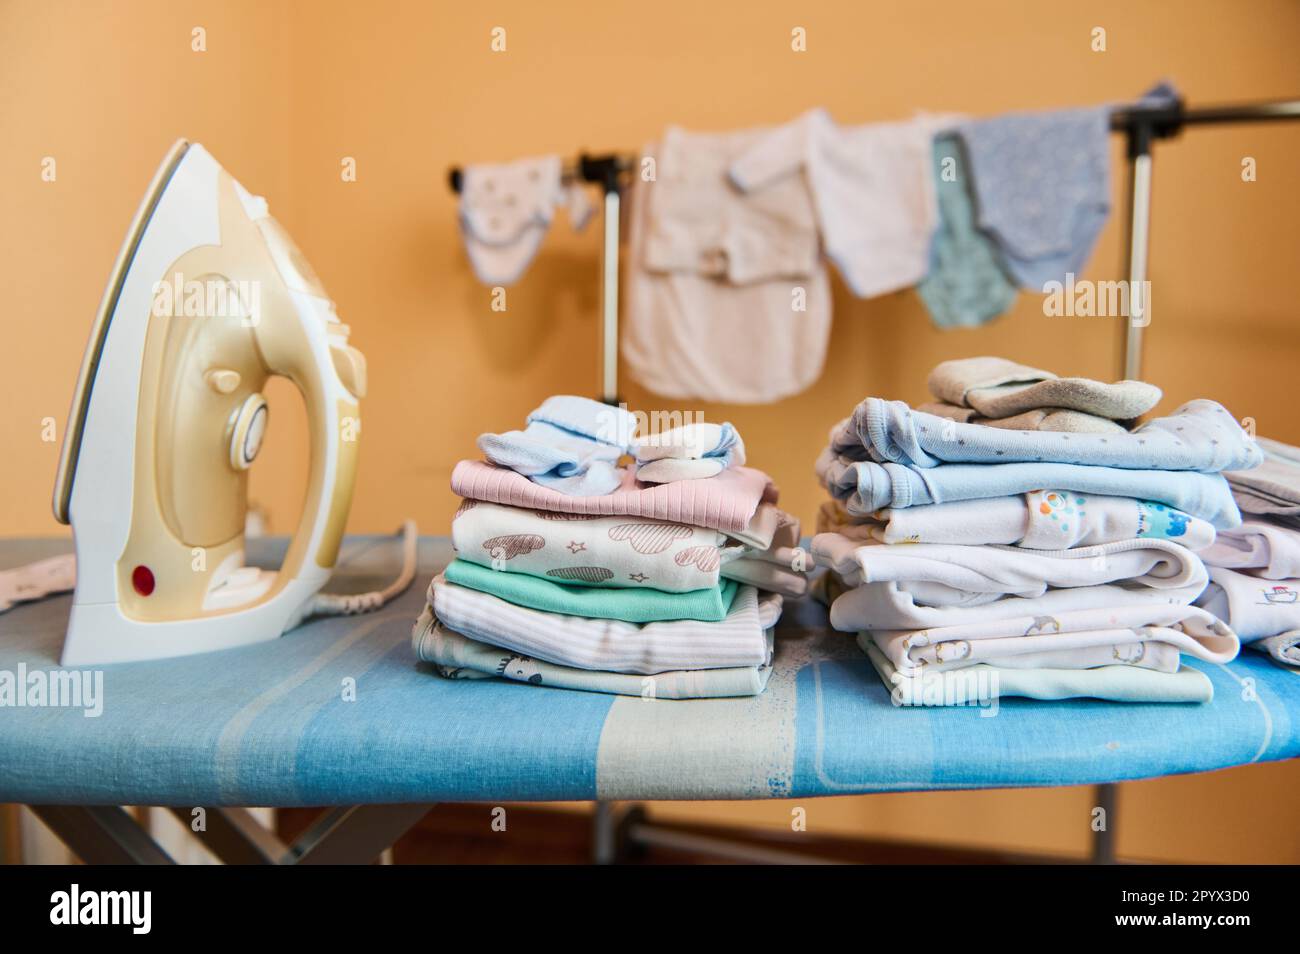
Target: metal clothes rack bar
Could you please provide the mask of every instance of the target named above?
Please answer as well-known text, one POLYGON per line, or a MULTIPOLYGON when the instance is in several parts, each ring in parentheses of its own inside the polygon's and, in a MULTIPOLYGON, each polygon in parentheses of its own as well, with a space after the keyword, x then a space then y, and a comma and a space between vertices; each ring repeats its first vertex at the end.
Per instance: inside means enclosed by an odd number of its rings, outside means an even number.
MULTIPOLYGON (((635 156, 627 154, 590 155, 582 152, 574 162, 565 164, 563 175, 565 181, 582 181, 600 185, 603 193, 603 236, 601 260, 601 308, 602 316, 599 347, 599 363, 600 399, 611 406, 620 402, 617 373, 619 322, 619 261, 622 176, 635 165, 635 156)), ((460 167, 453 167, 449 172, 449 183, 453 191, 459 194, 464 183, 460 167)))

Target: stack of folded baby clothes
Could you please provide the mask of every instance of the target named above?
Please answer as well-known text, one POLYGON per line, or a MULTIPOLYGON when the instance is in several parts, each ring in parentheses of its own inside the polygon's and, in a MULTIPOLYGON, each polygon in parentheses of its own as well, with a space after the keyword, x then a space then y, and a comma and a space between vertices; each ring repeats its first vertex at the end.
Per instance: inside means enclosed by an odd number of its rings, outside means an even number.
POLYGON ((1244 643, 1288 665, 1300 667, 1300 449, 1262 437, 1256 440, 1264 456, 1263 464, 1253 470, 1226 474, 1238 506, 1247 516, 1240 527, 1222 532, 1213 545, 1201 554, 1209 569, 1211 583, 1197 603, 1230 624, 1244 643))
MULTIPOLYGON (((1160 397, 1158 390, 1136 382, 1103 383, 1036 372, 1036 382, 1014 378, 943 394, 955 408, 961 401, 990 421, 1031 412, 1039 417, 1016 428, 964 422, 915 410, 900 402, 868 398, 833 430, 816 472, 835 500, 821 509, 813 559, 832 570, 817 585, 836 629, 853 632, 897 701, 912 704, 976 702, 995 695, 1051 699, 1086 697, 1139 702, 1196 702, 1211 699, 1213 686, 1201 671, 1180 664, 1183 653, 1212 663, 1229 661, 1238 653, 1238 636, 1209 610, 1193 605, 1207 587, 1207 570, 1195 551, 1213 544, 1216 530, 1238 526, 1241 518, 1222 471, 1255 467, 1261 451, 1222 406, 1200 399, 1134 430, 1094 426, 1140 415, 1160 397)), ((974 359, 987 370, 998 359, 974 359)))
POLYGON ((452 540, 458 556, 430 583, 428 604, 412 632, 416 653, 449 679, 503 678, 539 685, 668 699, 758 695, 770 676, 774 630, 785 595, 800 595, 808 588, 797 522, 776 508, 777 492, 767 474, 744 466, 744 444, 731 424, 688 423, 638 438, 636 414, 578 397, 552 397, 529 416, 526 430, 481 436, 485 461, 461 461, 452 472, 452 489, 465 498, 452 521, 452 540))

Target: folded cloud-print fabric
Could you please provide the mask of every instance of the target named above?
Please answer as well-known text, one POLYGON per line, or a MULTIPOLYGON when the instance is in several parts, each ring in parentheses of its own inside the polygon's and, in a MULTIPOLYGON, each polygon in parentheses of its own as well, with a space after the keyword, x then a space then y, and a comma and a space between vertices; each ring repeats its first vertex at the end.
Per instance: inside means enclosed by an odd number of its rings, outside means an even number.
POLYGON ((878 511, 871 520, 843 524, 856 532, 844 534, 857 539, 871 538, 884 543, 1001 544, 1036 550, 1057 550, 1139 538, 1169 539, 1196 552, 1215 542, 1216 532, 1208 522, 1157 502, 1047 490, 1020 495, 878 511))
POLYGON ((887 507, 898 508, 1022 494, 1048 487, 1088 494, 1125 497, 1155 501, 1206 520, 1219 530, 1239 526, 1241 517, 1223 475, 1184 471, 1140 470, 1063 463, 945 464, 924 468, 870 461, 855 461, 835 454, 827 447, 817 461, 816 471, 824 487, 854 515, 865 516, 887 507))
POLYGON ((670 593, 652 589, 608 588, 559 584, 543 578, 522 574, 500 572, 456 558, 443 571, 447 581, 497 596, 509 602, 546 612, 640 623, 655 621, 685 619, 712 621, 721 620, 727 615, 737 590, 736 582, 725 580, 716 586, 683 593, 670 593))
POLYGON ((1116 434, 1067 432, 1026 432, 963 423, 913 410, 903 402, 870 397, 861 402, 850 417, 831 431, 830 450, 847 459, 899 464, 930 469, 944 463, 976 463, 1051 462, 1140 470, 1198 471, 1208 473, 1256 467, 1264 458, 1259 448, 1221 404, 1207 400, 1195 400, 1183 405, 1170 416, 1154 419, 1134 431, 1116 434))
POLYGON ((639 485, 631 468, 623 468, 620 487, 610 493, 591 496, 568 495, 539 485, 509 469, 467 459, 456 464, 451 477, 451 489, 460 496, 504 505, 573 514, 634 516, 697 527, 715 529, 737 535, 745 531, 762 502, 776 503, 777 491, 766 473, 746 467, 729 467, 713 478, 654 485, 639 485))
POLYGON ((460 559, 505 572, 527 574, 567 585, 644 588, 670 592, 685 592, 717 587, 722 560, 741 554, 741 546, 726 546, 726 537, 719 531, 639 518, 563 514, 500 505, 466 499, 452 520, 452 540, 460 559))
POLYGON ((439 675, 451 679, 477 679, 502 678, 529 685, 634 696, 655 700, 743 697, 761 694, 770 677, 773 633, 766 632, 767 660, 754 666, 713 669, 666 671, 650 675, 636 675, 563 666, 488 645, 459 634, 439 624, 426 607, 413 632, 413 644, 420 659, 435 664, 439 675))
POLYGON ((717 623, 688 620, 634 624, 621 621, 556 614, 515 605, 492 595, 450 583, 440 574, 429 586, 428 601, 437 617, 449 628, 478 641, 563 666, 628 673, 655 673, 664 671, 754 666, 763 663, 769 653, 762 633, 776 625, 782 609, 782 597, 770 594, 759 595, 752 587, 740 586, 725 618, 717 623))
POLYGON ((869 634, 858 634, 858 641, 897 703, 908 706, 937 706, 968 705, 1005 697, 1023 697, 1041 700, 1089 698, 1132 703, 1203 703, 1213 699, 1213 685, 1205 674, 1189 667, 1170 673, 1123 665, 1073 670, 1051 669, 1024 669, 981 664, 957 671, 923 671, 911 677, 901 674, 873 642, 869 634))
POLYGON ((831 533, 816 535, 811 543, 814 560, 838 573, 846 584, 895 582, 921 602, 933 605, 956 605, 1007 596, 1031 598, 1044 594, 1048 588, 1083 587, 1121 581, 1172 590, 1206 584, 1207 572, 1199 558, 1183 546, 1164 540, 1132 540, 1054 551, 1037 551, 1012 547, 921 544, 899 546, 874 543, 862 545, 839 534, 831 533))

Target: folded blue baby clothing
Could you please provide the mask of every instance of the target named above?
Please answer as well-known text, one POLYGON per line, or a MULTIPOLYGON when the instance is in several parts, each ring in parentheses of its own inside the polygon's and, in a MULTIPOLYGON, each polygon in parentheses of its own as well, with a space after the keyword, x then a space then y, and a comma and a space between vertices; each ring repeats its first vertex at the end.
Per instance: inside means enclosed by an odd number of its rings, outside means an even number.
POLYGON ((1242 519, 1223 475, 1184 471, 1139 470, 1054 462, 982 463, 943 463, 923 469, 901 464, 852 461, 826 448, 815 468, 823 485, 853 515, 869 515, 885 507, 901 508, 937 503, 1021 494, 1048 487, 1079 492, 1155 501, 1209 521, 1219 530, 1238 526, 1242 519))
POLYGON ((1007 271, 1021 287, 1042 292, 1045 283, 1065 280, 1067 273, 1081 273, 1104 225, 1110 208, 1110 176, 1109 107, 1095 107, 1048 112, 1016 113, 965 123, 957 128, 969 159, 979 227, 997 244, 1007 271))
POLYGON ((945 463, 978 463, 1047 462, 1142 470, 1218 472, 1254 468, 1264 459, 1259 446, 1218 402, 1202 399, 1187 402, 1170 415, 1152 420, 1132 432, 1102 433, 1019 431, 959 422, 914 410, 903 402, 870 397, 861 402, 850 416, 831 432, 830 451, 845 458, 931 469, 945 463))
POLYGON ((578 396, 558 395, 549 398, 528 416, 526 428, 498 434, 488 433, 479 436, 478 445, 490 462, 510 469, 549 489, 576 496, 596 496, 611 493, 620 485, 622 475, 617 463, 623 455, 630 453, 637 422, 635 415, 625 409, 578 396))
POLYGON ((995 246, 977 226, 967 162, 958 139, 952 135, 940 135, 933 142, 934 176, 939 222, 932 239, 928 272, 917 288, 935 326, 942 328, 979 326, 1008 311, 1016 300, 1016 288, 1006 275, 995 246))

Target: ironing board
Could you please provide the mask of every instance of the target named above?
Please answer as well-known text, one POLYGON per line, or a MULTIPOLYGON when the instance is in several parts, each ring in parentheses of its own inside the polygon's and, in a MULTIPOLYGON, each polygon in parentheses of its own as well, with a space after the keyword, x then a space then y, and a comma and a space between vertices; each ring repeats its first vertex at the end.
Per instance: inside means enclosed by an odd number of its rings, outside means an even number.
MULTIPOLYGON (((885 688, 850 636, 830 630, 824 609, 812 601, 790 602, 778 628, 775 668, 767 690, 756 698, 679 702, 541 688, 500 680, 449 682, 415 659, 409 635, 430 577, 453 556, 448 540, 423 538, 417 583, 402 597, 373 615, 319 619, 267 643, 201 656, 103 667, 103 715, 88 719, 80 708, 0 708, 0 801, 32 804, 68 840, 89 829, 131 840, 119 805, 198 806, 353 806, 328 816, 293 856, 318 854, 324 859, 365 825, 394 840, 435 801, 750 799, 894 792, 1107 783, 1288 758, 1300 754, 1300 675, 1248 650, 1228 666, 1190 661, 1214 683, 1215 699, 1204 705, 1124 705, 1085 700, 1052 703, 1002 699, 995 716, 981 708, 901 709, 891 705, 885 688), (347 680, 355 680, 355 702, 344 698, 347 680)), ((0 671, 55 669, 71 597, 17 606, 0 617, 0 671)), ((349 537, 331 590, 371 589, 395 575, 399 555, 391 537, 349 537)), ((0 540, 0 567, 11 567, 70 549, 68 540, 0 540)), ((217 822, 238 845, 256 854, 258 836, 218 809, 217 822)), ((277 564, 286 542, 272 539, 249 544, 254 561, 277 564)))

